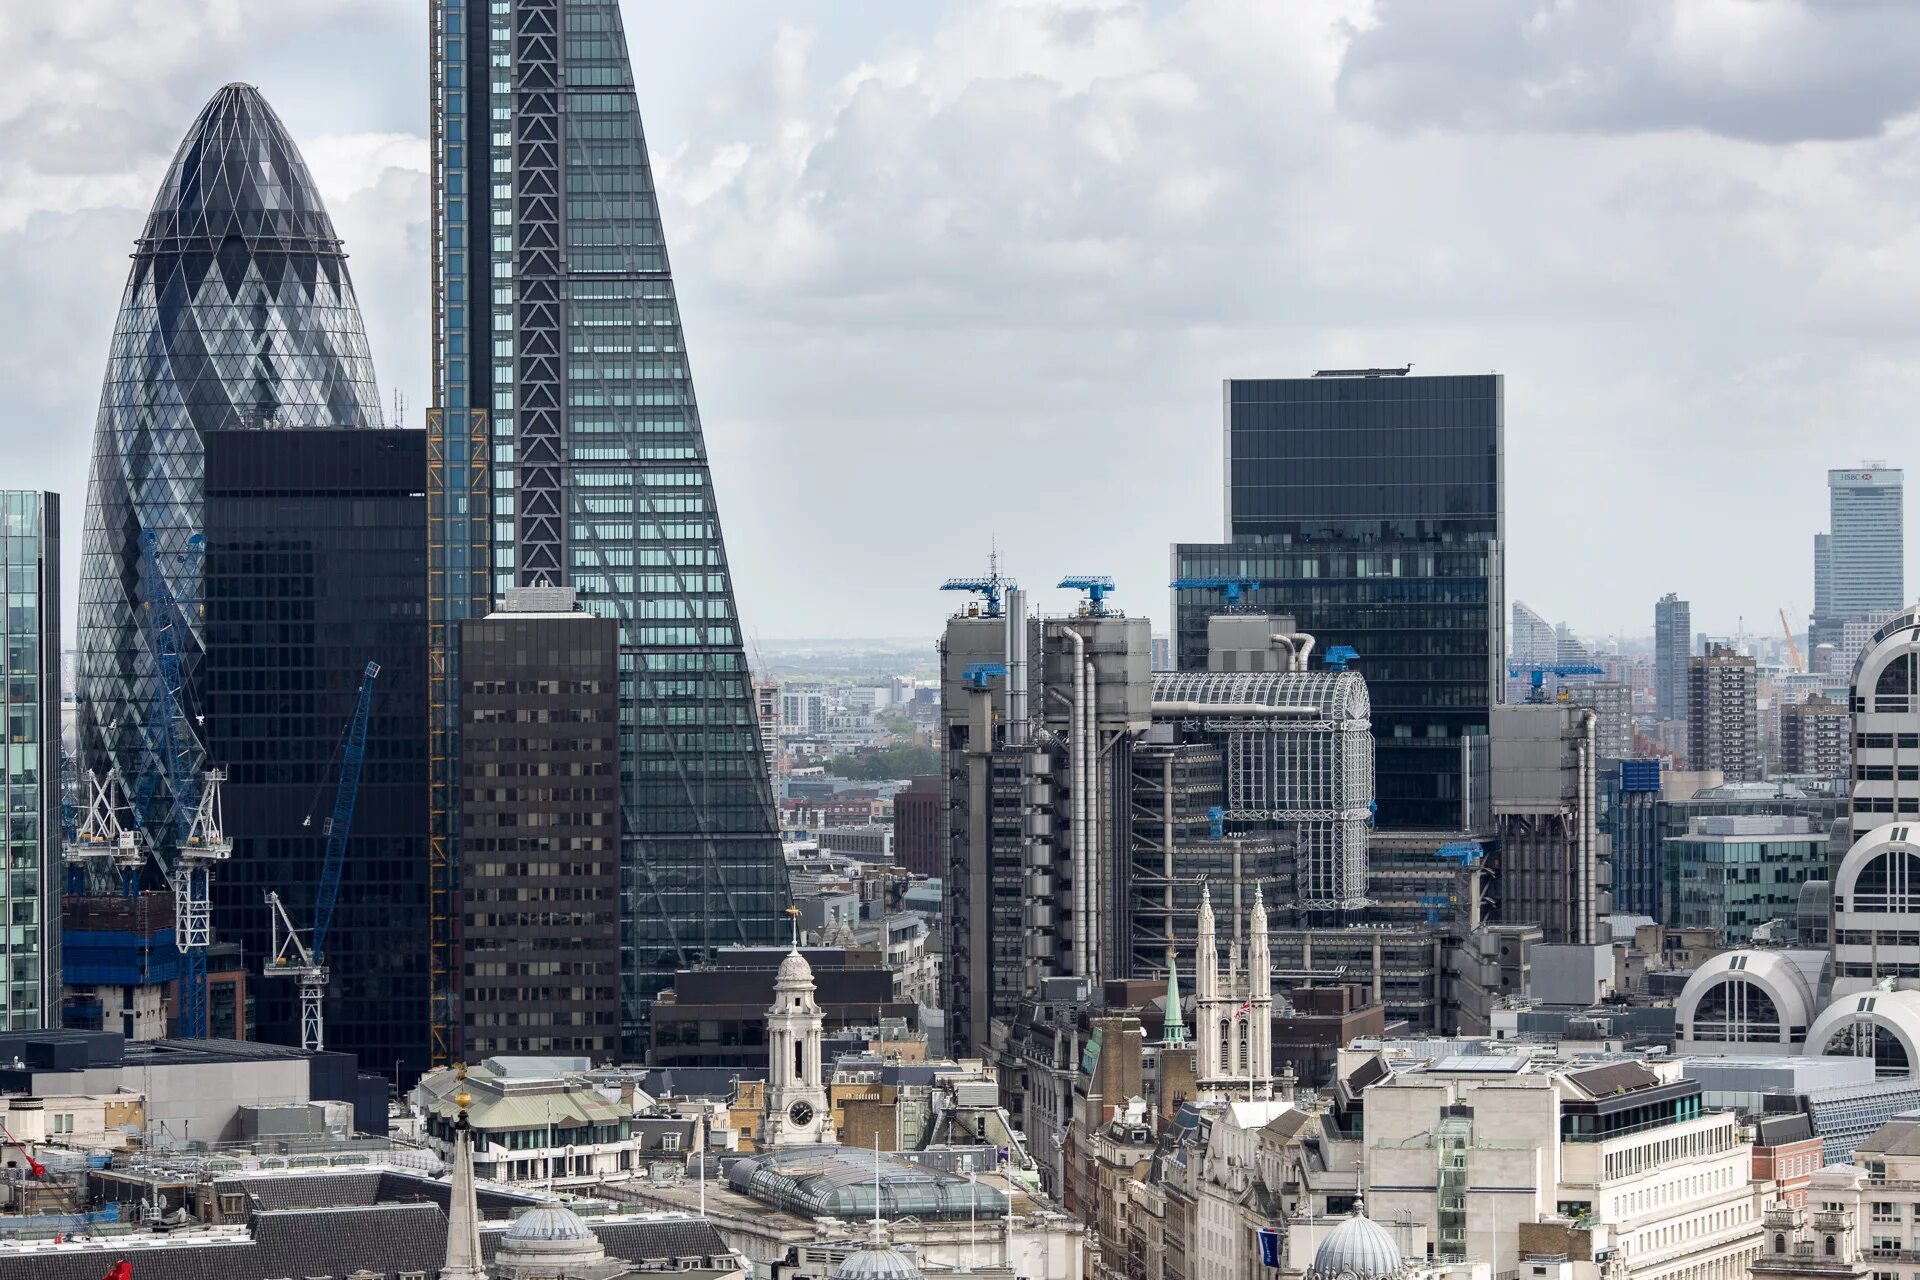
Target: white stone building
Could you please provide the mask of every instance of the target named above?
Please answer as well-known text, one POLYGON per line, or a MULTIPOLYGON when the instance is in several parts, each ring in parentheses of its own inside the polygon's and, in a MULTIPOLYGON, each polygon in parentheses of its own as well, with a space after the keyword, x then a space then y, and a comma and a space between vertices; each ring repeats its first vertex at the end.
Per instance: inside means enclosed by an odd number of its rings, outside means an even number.
POLYGON ((1572 1067, 1499 1054, 1448 1058, 1380 1082, 1366 1092, 1365 1195, 1377 1221, 1407 1225, 1409 1253, 1489 1262, 1496 1273, 1512 1273, 1520 1266, 1522 1226, 1560 1220, 1577 1229, 1599 1229, 1592 1239, 1617 1252, 1632 1280, 1741 1280, 1759 1245, 1765 1185, 1751 1182, 1751 1149, 1733 1112, 1704 1112, 1697 1083, 1680 1078, 1678 1064, 1623 1061, 1572 1067))

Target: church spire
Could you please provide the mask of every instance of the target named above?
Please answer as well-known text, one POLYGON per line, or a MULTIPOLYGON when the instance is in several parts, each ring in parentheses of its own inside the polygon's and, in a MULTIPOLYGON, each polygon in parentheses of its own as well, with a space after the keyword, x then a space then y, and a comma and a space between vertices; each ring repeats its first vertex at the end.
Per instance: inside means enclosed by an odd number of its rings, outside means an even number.
POLYGON ((1184 1046, 1188 1041, 1182 1006, 1177 967, 1177 955, 1170 945, 1168 952, 1168 983, 1163 1012, 1163 1043, 1169 1046, 1184 1046))
POLYGON ((452 1164, 452 1183, 449 1203, 446 1261, 440 1272, 440 1280, 488 1280, 482 1259, 478 1228, 479 1219, 470 1122, 467 1111, 472 1099, 465 1086, 465 1067, 456 1065, 457 1091, 454 1101, 460 1112, 454 1126, 455 1137, 452 1164))

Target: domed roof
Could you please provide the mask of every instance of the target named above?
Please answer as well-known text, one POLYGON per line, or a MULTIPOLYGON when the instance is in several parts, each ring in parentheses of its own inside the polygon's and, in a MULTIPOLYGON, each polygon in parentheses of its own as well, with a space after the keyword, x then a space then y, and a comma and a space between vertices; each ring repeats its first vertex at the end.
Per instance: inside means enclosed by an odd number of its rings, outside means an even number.
POLYGON ((776 986, 784 986, 800 984, 813 984, 814 978, 810 965, 798 950, 791 950, 783 959, 778 969, 776 977, 776 986))
POLYGON ((502 1243, 529 1243, 552 1244, 568 1242, 598 1244, 597 1237, 578 1215, 563 1206, 542 1204, 516 1218, 505 1235, 502 1243))
POLYGON ((1306 1280, 1383 1280, 1400 1277, 1405 1272, 1405 1262, 1400 1250, 1389 1232, 1365 1216, 1357 1203, 1354 1213, 1330 1232, 1317 1248, 1312 1266, 1306 1272, 1306 1280))
POLYGON ((160 251, 216 251, 228 237, 291 251, 339 255, 340 242, 303 158, 278 116, 255 87, 236 82, 217 91, 201 112, 174 157, 151 210, 142 237, 142 246, 160 251))
POLYGON ((849 1255, 831 1275, 831 1280, 923 1280, 922 1273, 908 1257, 885 1243, 874 1242, 849 1255))

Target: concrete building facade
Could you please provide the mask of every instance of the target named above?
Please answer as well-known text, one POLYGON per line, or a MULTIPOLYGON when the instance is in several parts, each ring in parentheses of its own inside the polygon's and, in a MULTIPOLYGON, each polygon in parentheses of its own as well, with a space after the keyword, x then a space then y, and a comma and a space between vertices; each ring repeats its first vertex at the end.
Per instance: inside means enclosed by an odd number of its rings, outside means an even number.
POLYGON ((1593 711, 1568 704, 1550 703, 1496 707, 1493 715, 1491 798, 1500 859, 1497 879, 1501 918, 1508 922, 1541 924, 1548 943, 1591 943, 1598 940, 1599 918, 1611 911, 1607 846, 1597 827, 1597 718, 1593 711))
POLYGON ((461 878, 457 898, 461 919, 460 1046, 469 1057, 524 1053, 584 1054, 599 1062, 617 1059, 620 1045, 620 796, 618 631, 614 621, 574 611, 571 588, 511 589, 493 614, 461 624, 461 878))
POLYGON ((1712 645, 1707 654, 1687 659, 1688 715, 1688 765, 1693 770, 1720 770, 1728 781, 1758 781, 1763 768, 1758 739, 1757 672, 1755 660, 1724 645, 1712 645))

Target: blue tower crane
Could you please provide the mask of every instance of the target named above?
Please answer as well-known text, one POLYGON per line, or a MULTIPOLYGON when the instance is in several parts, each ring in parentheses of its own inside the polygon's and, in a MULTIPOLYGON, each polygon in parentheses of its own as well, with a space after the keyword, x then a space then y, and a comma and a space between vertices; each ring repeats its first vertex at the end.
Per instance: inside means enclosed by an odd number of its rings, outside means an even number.
POLYGON ((1013 579, 1004 577, 998 572, 997 553, 990 559, 990 571, 986 576, 958 577, 947 579, 939 589, 943 591, 965 591, 983 596, 984 606, 981 616, 992 617, 1003 616, 1002 596, 1005 591, 1017 588, 1018 584, 1013 579))
POLYGON ((1259 589, 1262 585, 1259 581, 1246 577, 1215 576, 1211 577, 1184 577, 1174 580, 1169 586, 1175 590, 1204 590, 1220 592, 1225 609, 1229 612, 1239 611, 1244 605, 1243 597, 1245 593, 1259 589))
POLYGON ((1436 850, 1434 856, 1441 859, 1457 862, 1465 866, 1475 866, 1484 861, 1484 850, 1477 841, 1455 841, 1443 845, 1436 850))
POLYGON ((990 687, 989 681, 994 676, 1004 677, 1008 675, 1008 669, 1004 664, 994 663, 971 663, 964 668, 962 675, 969 689, 977 691, 987 691, 990 687))
POLYGON ((1108 575, 1080 575, 1063 578, 1058 584, 1060 588, 1081 591, 1087 596, 1082 608, 1083 616, 1102 617, 1108 616, 1104 598, 1114 590, 1114 580, 1108 575))
POLYGON ((1605 675, 1604 668, 1588 663, 1566 663, 1558 664, 1508 665, 1509 678, 1518 678, 1523 674, 1530 674, 1530 689, 1527 701, 1531 703, 1539 703, 1547 701, 1544 690, 1544 680, 1547 675, 1559 677, 1590 675, 1605 675))
POLYGON ((1333 645, 1323 652, 1323 662, 1327 668, 1337 671, 1347 671, 1349 663, 1359 659, 1360 655, 1354 647, 1347 645, 1333 645))
MULTIPOLYGON (((302 1007, 302 1045, 309 1050, 324 1049, 324 996, 329 977, 325 948, 344 870, 344 863, 364 762, 371 696, 380 665, 370 660, 365 667, 353 712, 343 739, 340 772, 332 811, 324 824, 326 843, 320 879, 317 885, 313 923, 307 943, 302 941, 277 893, 267 892, 266 899, 272 913, 273 953, 266 967, 266 976, 293 976, 298 980, 302 1007)), ((311 825, 311 814, 303 825, 311 825)))

